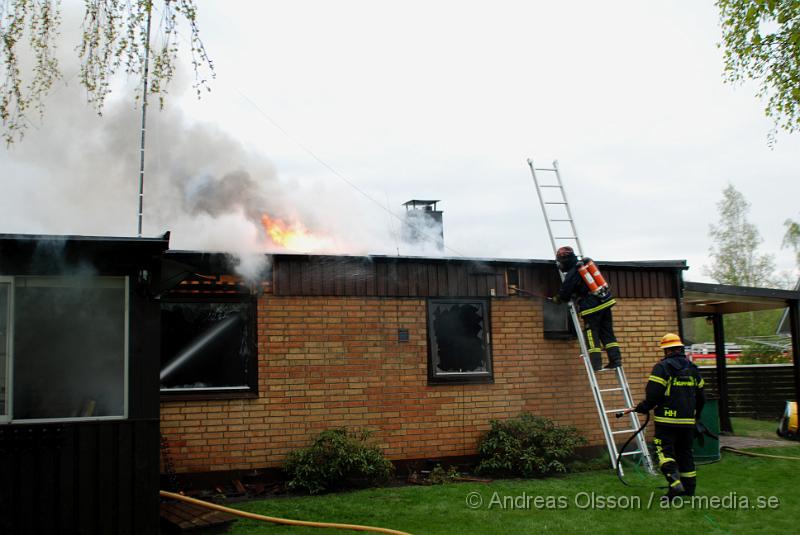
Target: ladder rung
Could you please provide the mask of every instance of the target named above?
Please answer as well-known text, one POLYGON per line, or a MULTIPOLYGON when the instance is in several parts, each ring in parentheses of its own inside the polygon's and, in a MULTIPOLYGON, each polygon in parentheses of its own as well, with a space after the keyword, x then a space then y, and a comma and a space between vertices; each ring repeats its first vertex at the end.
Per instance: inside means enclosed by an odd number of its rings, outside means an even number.
MULTIPOLYGON (((547 231, 554 247, 556 242, 574 244, 580 250, 580 242, 566 194, 566 189, 561 180, 557 162, 553 162, 553 168, 542 168, 534 167, 534 162, 529 158, 527 162, 531 170, 538 198, 547 226, 547 231), (540 183, 536 172, 555 172, 555 184, 550 177, 545 179, 546 183, 540 183), (544 189, 551 190, 561 190, 561 194, 551 194, 551 200, 545 200, 544 189), (555 232, 563 234, 573 233, 569 236, 554 236, 555 232), (557 208, 551 209, 547 206, 563 206, 563 209, 557 208), (569 227, 554 223, 570 223, 569 227)), ((593 397, 603 431, 606 444, 611 460, 612 467, 618 468, 622 475, 622 466, 617 467, 617 453, 616 436, 636 432, 636 428, 613 431, 609 414, 624 412, 624 408, 605 410, 606 404, 603 399, 604 393, 622 391, 622 400, 611 401, 610 404, 631 402, 630 388, 622 368, 603 368, 595 372, 590 365, 589 353, 578 356, 584 359, 593 397), (618 379, 614 382, 606 382, 603 377, 598 377, 599 372, 611 372, 618 379), (601 389, 601 382, 605 383, 601 389)), ((643 437, 639 435, 637 443, 638 449, 621 453, 621 456, 640 455, 648 471, 654 473, 653 463, 643 437)), ((570 315, 577 326, 579 322, 574 303, 570 300, 570 315)), ((629 422, 617 425, 634 425, 638 427, 638 418, 635 414, 629 422)), ((581 349, 585 348, 582 331, 578 328, 581 349)))

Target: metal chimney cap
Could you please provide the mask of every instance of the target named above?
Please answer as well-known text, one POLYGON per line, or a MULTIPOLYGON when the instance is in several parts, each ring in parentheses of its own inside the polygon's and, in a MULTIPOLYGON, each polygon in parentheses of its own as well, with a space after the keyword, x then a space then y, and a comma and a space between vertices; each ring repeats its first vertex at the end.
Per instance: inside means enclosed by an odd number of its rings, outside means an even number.
POLYGON ((410 207, 412 209, 416 209, 419 207, 425 208, 429 210, 436 211, 436 204, 441 200, 423 200, 413 199, 402 204, 407 207, 407 211, 410 207))

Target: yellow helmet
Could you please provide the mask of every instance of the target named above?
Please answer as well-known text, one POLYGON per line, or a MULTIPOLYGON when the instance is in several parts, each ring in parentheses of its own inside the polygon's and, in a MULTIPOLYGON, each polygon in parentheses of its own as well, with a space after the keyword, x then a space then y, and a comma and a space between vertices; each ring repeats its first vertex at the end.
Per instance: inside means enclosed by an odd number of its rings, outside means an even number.
POLYGON ((678 335, 671 333, 667 333, 661 338, 660 343, 660 348, 664 349, 672 347, 682 347, 683 343, 678 335))

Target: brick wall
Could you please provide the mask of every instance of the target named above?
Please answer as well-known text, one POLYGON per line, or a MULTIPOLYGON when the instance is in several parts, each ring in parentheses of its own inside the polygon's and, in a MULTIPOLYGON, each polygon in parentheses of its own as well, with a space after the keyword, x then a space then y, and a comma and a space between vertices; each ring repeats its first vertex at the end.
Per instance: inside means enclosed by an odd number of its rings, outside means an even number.
MULTIPOLYGON (((169 441, 176 472, 197 472, 278 467, 288 451, 308 444, 312 436, 326 428, 340 426, 373 428, 388 457, 395 460, 476 454, 479 436, 489 428, 489 419, 504 419, 526 410, 579 428, 592 444, 602 444, 602 435, 577 342, 543 340, 541 301, 517 297, 492 299, 490 312, 493 349, 494 384, 427 386, 426 300, 417 298, 281 297, 265 294, 258 303, 259 395, 257 399, 161 402, 161 429, 169 441), (398 343, 397 329, 409 329, 410 342, 398 343)), ((622 347, 626 372, 635 397, 640 399, 649 370, 659 357, 658 340, 665 332, 678 330, 674 299, 624 299, 614 307, 615 329, 622 347)), ((601 373, 601 382, 612 379, 612 373, 601 373)))

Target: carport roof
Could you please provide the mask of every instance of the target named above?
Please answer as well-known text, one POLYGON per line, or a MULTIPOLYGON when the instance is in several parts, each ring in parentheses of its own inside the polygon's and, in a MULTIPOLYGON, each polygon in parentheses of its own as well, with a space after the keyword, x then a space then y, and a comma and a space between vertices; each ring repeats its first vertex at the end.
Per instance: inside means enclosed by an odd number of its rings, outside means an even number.
POLYGON ((689 316, 701 316, 713 314, 723 314, 785 308, 790 300, 800 300, 800 291, 725 285, 693 282, 686 281, 684 285, 682 304, 685 314, 689 316))

